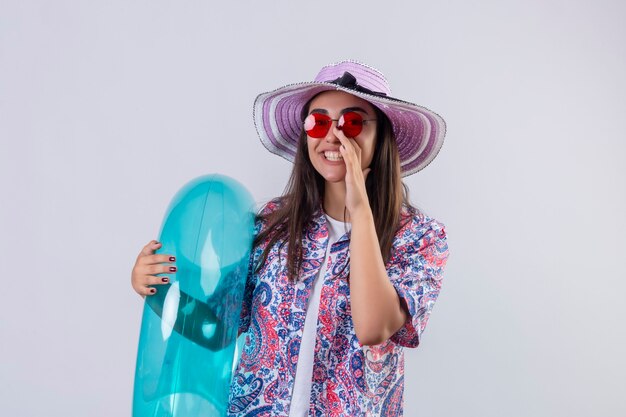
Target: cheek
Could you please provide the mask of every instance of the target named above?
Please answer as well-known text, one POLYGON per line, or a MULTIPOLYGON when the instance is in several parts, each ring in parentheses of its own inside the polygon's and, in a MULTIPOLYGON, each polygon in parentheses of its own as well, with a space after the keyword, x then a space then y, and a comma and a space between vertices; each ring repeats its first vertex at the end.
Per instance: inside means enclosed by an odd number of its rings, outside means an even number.
POLYGON ((315 143, 312 139, 307 137, 307 148, 309 156, 310 159, 311 155, 314 155, 315 151, 315 143))
POLYGON ((361 149, 361 157, 363 169, 371 165, 372 159, 373 161, 374 149, 375 147, 373 142, 369 142, 360 145, 361 149))
POLYGON ((309 138, 307 138, 307 142, 308 158, 311 163, 315 165, 316 163, 317 153, 316 149, 318 142, 317 140, 309 138))

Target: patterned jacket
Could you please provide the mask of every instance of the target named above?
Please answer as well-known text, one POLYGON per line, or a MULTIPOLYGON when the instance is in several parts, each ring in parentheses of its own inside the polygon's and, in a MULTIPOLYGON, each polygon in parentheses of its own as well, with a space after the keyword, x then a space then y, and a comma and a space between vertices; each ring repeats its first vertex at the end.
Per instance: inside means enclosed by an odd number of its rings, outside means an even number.
MULTIPOLYGON (((252 253, 239 329, 246 336, 243 352, 231 386, 228 412, 231 417, 288 416, 308 298, 323 261, 327 262, 320 302, 309 416, 403 416, 404 348, 417 346, 441 287, 443 271, 449 254, 444 225, 422 214, 405 215, 404 225, 395 236, 391 256, 386 265, 388 276, 409 312, 410 320, 387 341, 375 346, 362 346, 357 339, 351 317, 349 280, 349 255, 350 233, 344 234, 331 248, 329 258, 325 260, 328 232, 325 218, 320 208, 303 239, 303 261, 299 280, 296 284, 289 282, 286 265, 287 244, 279 251, 279 243, 271 248, 265 263, 257 273, 252 272, 268 242, 262 242, 252 253)), ((264 209, 265 214, 276 208, 276 202, 270 202, 264 209)), ((265 226, 257 221, 256 234, 265 226)))

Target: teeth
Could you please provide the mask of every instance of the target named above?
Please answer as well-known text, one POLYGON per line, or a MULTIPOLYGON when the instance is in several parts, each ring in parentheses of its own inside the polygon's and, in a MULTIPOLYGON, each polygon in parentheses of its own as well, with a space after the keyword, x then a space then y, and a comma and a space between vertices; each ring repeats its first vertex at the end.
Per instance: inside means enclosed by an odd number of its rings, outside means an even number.
POLYGON ((325 158, 331 161, 338 161, 343 159, 340 153, 340 152, 325 151, 324 154, 325 158))

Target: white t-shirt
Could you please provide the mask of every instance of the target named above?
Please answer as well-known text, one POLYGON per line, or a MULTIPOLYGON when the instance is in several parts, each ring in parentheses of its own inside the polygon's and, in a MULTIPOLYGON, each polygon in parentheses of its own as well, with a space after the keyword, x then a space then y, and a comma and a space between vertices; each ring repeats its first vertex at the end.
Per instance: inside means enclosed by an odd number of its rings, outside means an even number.
POLYGON ((314 358, 314 352, 316 340, 318 315, 321 291, 332 244, 336 242, 346 232, 346 228, 350 231, 350 224, 335 220, 326 215, 329 237, 325 258, 321 268, 314 282, 309 299, 298 359, 290 409, 289 417, 304 417, 308 416, 309 410, 314 358))

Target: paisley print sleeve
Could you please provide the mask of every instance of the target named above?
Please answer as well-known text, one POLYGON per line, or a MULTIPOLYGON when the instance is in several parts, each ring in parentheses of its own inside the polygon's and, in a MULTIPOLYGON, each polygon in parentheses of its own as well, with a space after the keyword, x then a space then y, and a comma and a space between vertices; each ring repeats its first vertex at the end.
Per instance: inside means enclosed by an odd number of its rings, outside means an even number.
POLYGON ((445 226, 434 219, 417 214, 414 219, 407 224, 398 232, 387 270, 390 279, 407 310, 409 314, 409 318, 403 327, 390 338, 393 342, 406 347, 417 347, 420 341, 421 334, 425 328, 432 309, 441 289, 444 269, 449 255, 445 226))

